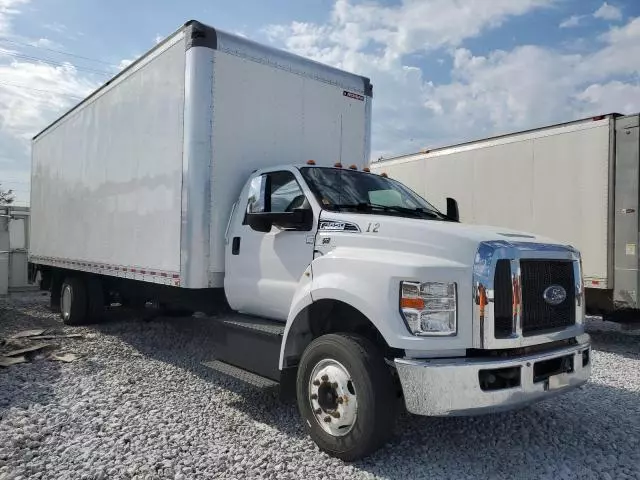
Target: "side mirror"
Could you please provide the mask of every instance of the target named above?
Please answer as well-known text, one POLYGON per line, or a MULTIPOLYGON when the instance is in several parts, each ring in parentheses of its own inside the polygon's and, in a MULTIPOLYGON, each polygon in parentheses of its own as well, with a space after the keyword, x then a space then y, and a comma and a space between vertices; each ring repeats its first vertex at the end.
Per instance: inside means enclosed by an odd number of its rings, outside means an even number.
POLYGON ((253 230, 261 232, 269 232, 274 225, 280 228, 287 230, 307 231, 311 230, 313 222, 313 210, 308 209, 295 209, 291 212, 279 212, 247 213, 246 215, 248 224, 253 230))
POLYGON ((447 204, 446 215, 452 220, 456 222, 459 222, 459 210, 457 201, 453 198, 448 197, 446 200, 447 204))
POLYGON ((290 212, 286 212, 282 214, 272 214, 277 216, 273 220, 273 224, 278 227, 284 229, 288 229, 300 231, 307 231, 311 230, 313 219, 313 211, 309 208, 297 208, 290 212))
POLYGON ((267 216, 269 214, 261 213, 247 213, 246 218, 247 224, 254 230, 260 232, 266 233, 270 231, 272 227, 273 223, 267 216))

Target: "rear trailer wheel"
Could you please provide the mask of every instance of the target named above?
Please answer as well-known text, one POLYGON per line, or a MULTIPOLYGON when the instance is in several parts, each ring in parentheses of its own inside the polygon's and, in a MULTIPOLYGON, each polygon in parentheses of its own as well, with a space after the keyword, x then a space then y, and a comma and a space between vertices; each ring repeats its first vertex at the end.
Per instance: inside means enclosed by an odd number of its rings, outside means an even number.
POLYGON ((357 460, 377 450, 391 436, 396 416, 397 398, 392 376, 378 347, 367 339, 358 335, 344 334, 328 334, 314 340, 303 353, 298 370, 296 388, 298 407, 308 432, 320 449, 331 455, 346 461, 357 460))
POLYGON ((71 277, 65 279, 62 285, 60 297, 60 311, 63 322, 68 325, 81 325, 86 323, 88 310, 87 291, 85 282, 81 279, 76 277, 71 277))

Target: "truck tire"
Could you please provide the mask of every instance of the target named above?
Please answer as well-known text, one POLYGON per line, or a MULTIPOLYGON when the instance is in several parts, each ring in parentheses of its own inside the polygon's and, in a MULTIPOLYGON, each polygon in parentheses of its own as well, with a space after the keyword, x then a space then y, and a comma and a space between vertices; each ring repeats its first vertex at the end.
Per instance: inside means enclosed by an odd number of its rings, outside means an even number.
POLYGON ((298 408, 309 434, 320 449, 331 455, 346 461, 353 461, 368 455, 382 446, 392 433, 397 411, 396 390, 390 370, 376 345, 364 337, 353 334, 328 334, 315 339, 304 351, 298 368, 296 387, 298 408))
POLYGON ((98 278, 92 277, 86 282, 87 288, 87 315, 89 321, 98 322, 103 319, 105 311, 105 299, 103 287, 101 280, 98 278))
POLYGON ((62 285, 60 297, 60 306, 62 321, 67 325, 81 325, 86 323, 88 310, 87 291, 86 284, 81 278, 75 277, 69 277, 64 280, 62 285))

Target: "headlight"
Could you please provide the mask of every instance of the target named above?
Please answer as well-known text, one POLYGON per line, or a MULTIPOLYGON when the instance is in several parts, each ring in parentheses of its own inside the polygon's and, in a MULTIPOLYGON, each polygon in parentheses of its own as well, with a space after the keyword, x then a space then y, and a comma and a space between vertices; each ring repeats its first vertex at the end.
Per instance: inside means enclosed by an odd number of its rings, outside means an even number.
POLYGON ((457 334, 457 287, 455 283, 427 282, 423 283, 413 282, 401 282, 400 308, 404 319, 410 332, 414 335, 420 336, 453 335, 457 334))

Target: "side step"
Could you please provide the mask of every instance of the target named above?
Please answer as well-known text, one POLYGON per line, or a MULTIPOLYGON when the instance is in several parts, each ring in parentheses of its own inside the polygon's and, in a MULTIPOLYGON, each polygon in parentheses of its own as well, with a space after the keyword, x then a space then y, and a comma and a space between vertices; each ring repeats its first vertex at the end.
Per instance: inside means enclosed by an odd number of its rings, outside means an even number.
POLYGON ((258 388, 267 388, 277 386, 278 382, 237 367, 219 360, 212 360, 214 361, 204 362, 202 364, 210 369, 241 381, 258 388))
POLYGON ((234 314, 215 319, 214 343, 215 347, 214 354, 215 358, 220 361, 278 382, 280 378, 280 371, 278 367, 280 351, 285 327, 284 323, 267 320, 262 318, 234 314))

